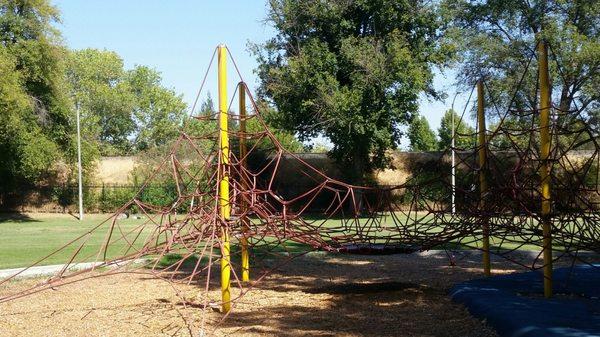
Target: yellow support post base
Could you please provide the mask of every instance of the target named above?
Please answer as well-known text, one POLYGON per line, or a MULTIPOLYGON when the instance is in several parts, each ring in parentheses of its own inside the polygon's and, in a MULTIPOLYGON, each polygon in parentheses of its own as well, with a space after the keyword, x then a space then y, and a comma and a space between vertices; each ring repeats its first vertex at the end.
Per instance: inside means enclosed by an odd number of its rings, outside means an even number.
POLYGON ((249 282, 250 280, 250 265, 249 261, 250 261, 248 246, 248 239, 244 237, 244 238, 241 239, 242 255, 241 253, 242 276, 242 281, 245 282, 249 282))
POLYGON ((231 294, 230 275, 231 271, 230 256, 230 247, 229 236, 225 228, 222 237, 221 247, 222 252, 221 263, 221 280, 222 302, 222 313, 228 313, 231 309, 231 294))
POLYGON ((544 249, 543 247, 544 273, 544 297, 549 298, 553 296, 553 282, 552 278, 553 270, 553 265, 551 231, 551 225, 549 221, 544 221, 543 228, 543 241, 544 249))
POLYGON ((488 224, 484 224, 484 230, 483 228, 484 233, 483 240, 483 257, 484 275, 487 276, 491 276, 491 268, 490 251, 489 230, 489 226, 488 224))

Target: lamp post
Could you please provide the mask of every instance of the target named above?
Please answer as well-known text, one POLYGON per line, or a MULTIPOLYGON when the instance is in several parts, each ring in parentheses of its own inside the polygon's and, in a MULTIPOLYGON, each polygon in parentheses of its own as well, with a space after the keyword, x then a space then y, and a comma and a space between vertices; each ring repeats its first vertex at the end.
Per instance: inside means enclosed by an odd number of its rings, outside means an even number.
POLYGON ((76 106, 76 113, 77 135, 77 145, 78 167, 78 194, 79 216, 79 221, 83 221, 83 202, 82 179, 82 170, 81 147, 81 143, 80 120, 80 111, 79 104, 77 101, 76 106))
POLYGON ((451 196, 451 206, 452 214, 455 214, 456 210, 455 198, 456 190, 455 160, 455 116, 454 107, 455 101, 457 97, 461 92, 457 91, 454 96, 451 107, 451 166, 451 189, 452 187, 451 196))

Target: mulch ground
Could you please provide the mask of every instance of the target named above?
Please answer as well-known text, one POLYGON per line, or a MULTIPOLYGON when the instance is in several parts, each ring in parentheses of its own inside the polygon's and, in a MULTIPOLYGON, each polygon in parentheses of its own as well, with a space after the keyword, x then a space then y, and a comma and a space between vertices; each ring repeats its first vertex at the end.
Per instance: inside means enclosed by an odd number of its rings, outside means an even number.
MULTIPOLYGON (((230 315, 224 318, 218 311, 218 305, 203 312, 202 299, 206 296, 215 302, 221 297, 217 284, 206 294, 203 287, 177 285, 140 275, 123 274, 90 279, 9 302, 0 304, 0 336, 190 336, 216 335, 221 336, 476 336, 496 336, 495 332, 480 321, 470 316, 465 308, 452 302, 446 293, 455 283, 482 276, 480 253, 463 251, 457 258, 455 266, 451 266, 444 251, 405 255, 367 256, 312 253, 293 260, 260 282, 236 302, 230 315)), ((0 287, 0 294, 13 293, 34 284, 40 280, 21 280, 0 287)), ((496 273, 515 272, 515 265, 499 260, 493 266, 496 273)), ((240 291, 234 290, 234 298, 240 291)))

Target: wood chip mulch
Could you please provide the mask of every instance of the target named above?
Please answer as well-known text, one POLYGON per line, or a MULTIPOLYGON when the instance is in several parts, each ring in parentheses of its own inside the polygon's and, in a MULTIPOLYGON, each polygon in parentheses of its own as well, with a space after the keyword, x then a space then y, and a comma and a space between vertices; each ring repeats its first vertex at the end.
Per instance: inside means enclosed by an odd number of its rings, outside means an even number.
MULTIPOLYGON (((214 287, 205 295, 203 287, 178 285, 140 275, 123 274, 90 279, 9 302, 0 304, 0 336, 120 336, 231 336, 474 336, 497 336, 485 323, 470 316, 465 308, 452 302, 446 293, 455 283, 482 276, 480 253, 463 251, 457 258, 455 266, 451 266, 444 252, 437 251, 404 255, 368 256, 312 253, 293 260, 257 284, 234 304, 234 310, 224 319, 217 306, 204 310, 201 304, 205 296, 215 302, 219 299, 220 293, 215 275, 214 287)), ((24 289, 40 281, 31 279, 12 282, 5 286, 0 286, 0 295, 24 289)), ((515 272, 515 265, 500 260, 494 260, 495 273, 515 272)), ((252 273, 259 274, 261 268, 255 268, 252 273)), ((240 295, 235 288, 233 296, 240 295)))

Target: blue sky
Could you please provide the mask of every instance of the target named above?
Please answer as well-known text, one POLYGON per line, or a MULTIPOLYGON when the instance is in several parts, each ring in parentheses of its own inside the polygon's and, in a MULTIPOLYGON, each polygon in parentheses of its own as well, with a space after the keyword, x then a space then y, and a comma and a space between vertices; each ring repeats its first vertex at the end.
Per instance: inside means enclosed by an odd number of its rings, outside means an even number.
MULTIPOLYGON (((198 0, 53 0, 62 13, 62 22, 58 27, 62 32, 66 45, 73 49, 80 49, 89 47, 116 51, 124 60, 126 68, 130 68, 137 64, 150 66, 161 72, 165 85, 184 95, 185 102, 192 104, 213 51, 219 43, 225 43, 230 49, 245 80, 252 88, 256 87, 256 77, 252 71, 257 64, 246 48, 249 41, 262 42, 274 35, 274 30, 263 22, 267 11, 266 0, 243 1, 239 0, 218 1, 198 0)), ((437 73, 434 85, 439 89, 444 89, 450 98, 445 102, 430 102, 424 97, 421 101, 421 113, 427 117, 432 128, 437 129, 443 112, 448 109, 454 96, 453 73, 447 71, 447 78, 437 73)), ((208 76, 207 88, 214 98, 216 94, 216 70, 208 76)), ((455 104, 456 110, 461 110, 465 100, 464 96, 459 96, 455 104)), ((231 87, 238 81, 231 68, 229 75, 231 87)))

